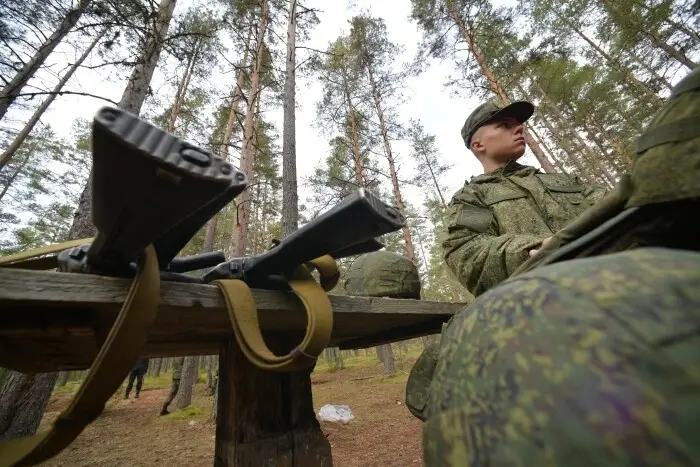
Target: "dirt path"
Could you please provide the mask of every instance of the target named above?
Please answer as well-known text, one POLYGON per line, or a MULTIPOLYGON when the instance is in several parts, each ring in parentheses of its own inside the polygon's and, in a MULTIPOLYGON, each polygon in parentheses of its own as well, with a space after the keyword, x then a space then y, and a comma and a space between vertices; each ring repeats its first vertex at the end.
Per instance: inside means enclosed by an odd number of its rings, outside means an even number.
MULTIPOLYGON (((210 412, 211 398, 204 394, 204 384, 195 387, 195 398, 191 407, 164 417, 157 415, 167 392, 167 387, 145 387, 139 399, 124 400, 116 395, 110 400, 104 413, 83 432, 70 447, 44 465, 48 467, 71 466, 79 467, 122 466, 173 466, 212 467, 214 451, 214 425, 206 421, 210 412)), ((404 466, 422 465, 420 422, 411 415, 404 405, 404 395, 407 369, 402 369, 395 378, 383 379, 379 364, 332 373, 316 373, 312 376, 315 412, 325 404, 348 404, 356 418, 346 425, 322 422, 321 427, 331 444, 335 467, 404 466)), ((56 393, 52 398, 41 426, 53 420, 60 410, 67 406, 72 394, 56 393)))

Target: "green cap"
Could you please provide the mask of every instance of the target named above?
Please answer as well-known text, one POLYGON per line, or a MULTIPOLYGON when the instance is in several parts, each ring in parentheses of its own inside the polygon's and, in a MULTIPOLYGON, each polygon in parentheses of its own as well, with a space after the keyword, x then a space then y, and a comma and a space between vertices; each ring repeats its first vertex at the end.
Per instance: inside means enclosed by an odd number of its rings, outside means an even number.
POLYGON ((482 104, 475 109, 466 120, 461 130, 461 135, 468 149, 470 146, 472 137, 477 129, 497 117, 512 117, 522 123, 528 120, 534 112, 534 105, 526 101, 515 101, 506 106, 501 106, 491 101, 482 104))

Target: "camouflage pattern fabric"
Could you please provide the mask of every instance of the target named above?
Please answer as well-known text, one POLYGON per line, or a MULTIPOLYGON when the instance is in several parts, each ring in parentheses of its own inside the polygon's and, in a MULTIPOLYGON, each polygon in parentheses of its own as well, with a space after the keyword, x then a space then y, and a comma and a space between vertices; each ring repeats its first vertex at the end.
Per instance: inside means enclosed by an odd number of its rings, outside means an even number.
POLYGON ((454 195, 448 208, 446 237, 442 243, 443 254, 449 268, 470 293, 477 296, 505 280, 519 266, 528 259, 528 251, 539 246, 543 239, 551 235, 604 196, 606 190, 598 186, 585 184, 576 177, 564 174, 540 173, 536 168, 512 162, 503 168, 474 178, 454 195))
POLYGON ((405 395, 405 403, 410 412, 420 420, 424 421, 428 418, 429 402, 429 390, 433 377, 437 363, 439 350, 439 341, 426 346, 412 367, 407 380, 405 395))
POLYGON ((479 297, 473 304, 455 315, 443 333, 438 362, 429 398, 431 416, 424 425, 423 440, 425 466, 570 466, 688 466, 700 463, 700 253, 650 247, 545 266, 509 280, 479 297))
POLYGON ((172 379, 178 379, 178 381, 181 377, 184 361, 184 357, 176 357, 174 358, 173 359, 173 368, 172 379))
POLYGON ((345 275, 344 287, 348 295, 416 299, 420 299, 421 285, 417 267, 407 257, 387 251, 377 251, 362 255, 355 260, 348 269, 345 275))
POLYGON ((699 226, 695 220, 700 201, 700 67, 687 74, 673 89, 670 97, 637 140, 636 152, 630 173, 623 175, 615 188, 598 203, 560 230, 539 254, 529 259, 512 273, 512 277, 563 257, 570 259, 630 249, 640 245, 698 250, 699 226))
POLYGON ((630 207, 695 198, 700 198, 699 168, 700 148, 700 66, 686 75, 681 81, 674 86, 669 97, 662 108, 655 116, 637 141, 635 158, 631 172, 632 183, 634 187, 626 207, 630 207))

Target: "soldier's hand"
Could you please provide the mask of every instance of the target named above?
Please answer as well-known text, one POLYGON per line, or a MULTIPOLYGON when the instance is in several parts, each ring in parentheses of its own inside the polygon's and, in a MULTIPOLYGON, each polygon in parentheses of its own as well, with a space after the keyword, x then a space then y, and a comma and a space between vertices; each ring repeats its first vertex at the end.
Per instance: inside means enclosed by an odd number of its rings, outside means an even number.
POLYGON ((545 238, 538 249, 533 249, 529 251, 529 256, 531 257, 535 255, 539 250, 540 249, 544 247, 550 242, 552 238, 551 236, 546 238, 545 238))

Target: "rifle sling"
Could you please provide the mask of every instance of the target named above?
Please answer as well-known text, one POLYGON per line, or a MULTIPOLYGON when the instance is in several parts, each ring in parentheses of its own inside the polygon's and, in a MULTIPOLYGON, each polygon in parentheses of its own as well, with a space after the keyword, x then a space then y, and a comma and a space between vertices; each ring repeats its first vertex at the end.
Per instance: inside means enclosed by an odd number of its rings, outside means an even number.
POLYGON ((325 292, 335 285, 339 274, 336 263, 328 254, 310 262, 319 272, 323 286, 316 282, 307 266, 299 265, 292 271, 285 274, 285 278, 293 291, 302 302, 307 314, 307 330, 302 342, 286 355, 277 356, 267 347, 261 332, 254 299, 247 283, 237 279, 228 279, 213 281, 220 289, 225 299, 234 334, 241 350, 248 360, 261 369, 273 371, 296 371, 312 366, 329 341, 333 325, 333 316, 330 301, 325 292))
MULTIPOLYGON (((145 261, 138 274, 133 280, 124 303, 112 328, 95 359, 87 378, 67 409, 60 414, 49 430, 35 435, 17 439, 0 441, 0 467, 34 465, 53 457, 73 442, 86 426, 100 415, 109 399, 119 388, 141 352, 147 340, 150 328, 157 314, 160 294, 160 280, 155 248, 151 244, 145 251, 145 261)), ((62 244, 62 249, 66 248, 66 244, 62 244)))
POLYGON ((6 256, 0 258, 0 266, 5 267, 16 267, 26 269, 40 269, 38 270, 52 269, 57 267, 57 256, 43 256, 59 252, 67 249, 87 244, 91 244, 94 240, 94 238, 89 238, 73 240, 51 245, 6 256))
MULTIPOLYGON (((101 414, 107 401, 120 387, 147 342, 149 330, 157 315, 160 295, 160 278, 156 252, 152 244, 145 251, 144 263, 132 282, 125 301, 111 330, 94 361, 87 378, 67 409, 60 414, 48 431, 26 437, 0 441, 0 467, 35 465, 51 458, 71 444, 84 429, 101 414)), ((332 307, 326 292, 338 284, 339 272, 335 260, 328 254, 293 269, 284 275, 293 291, 302 302, 307 313, 307 329, 303 341, 287 355, 277 356, 269 350, 262 336, 252 293, 245 282, 233 279, 215 281, 224 297, 236 340, 244 354, 253 364, 264 370, 279 371, 294 371, 312 366, 329 341, 333 325, 332 307), (311 269, 317 269, 320 277, 320 285, 311 274, 311 269)), ((45 255, 88 243, 94 239, 88 238, 57 244, 2 258, 0 262, 1 267, 25 267, 30 264, 33 269, 47 269, 56 267, 56 258, 45 255)))

